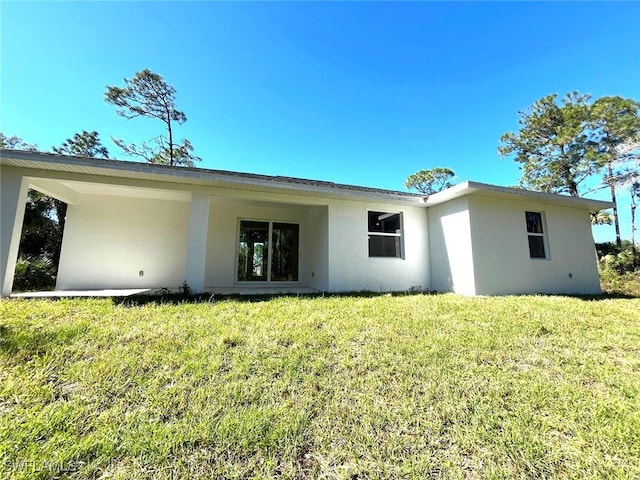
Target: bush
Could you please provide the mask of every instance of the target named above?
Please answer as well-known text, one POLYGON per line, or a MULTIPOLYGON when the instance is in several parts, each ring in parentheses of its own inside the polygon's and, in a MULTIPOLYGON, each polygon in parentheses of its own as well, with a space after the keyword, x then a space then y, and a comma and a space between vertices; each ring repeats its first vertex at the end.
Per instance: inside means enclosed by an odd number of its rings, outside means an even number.
POLYGON ((620 273, 606 266, 600 268, 601 285, 603 293, 614 295, 619 295, 640 297, 640 270, 633 272, 620 273))
POLYGON ((23 291, 46 290, 55 288, 56 276, 55 266, 50 259, 43 257, 22 257, 17 260, 15 271, 13 289, 15 291, 23 291))
POLYGON ((640 296, 640 247, 634 247, 629 241, 623 240, 621 248, 612 242, 599 243, 595 245, 598 256, 601 284, 604 293, 616 295, 621 295, 640 296))
POLYGON ((602 269, 608 269, 619 274, 636 272, 640 267, 640 247, 635 247, 628 241, 623 241, 621 248, 612 242, 608 242, 596 244, 596 250, 598 254, 598 258, 602 269))

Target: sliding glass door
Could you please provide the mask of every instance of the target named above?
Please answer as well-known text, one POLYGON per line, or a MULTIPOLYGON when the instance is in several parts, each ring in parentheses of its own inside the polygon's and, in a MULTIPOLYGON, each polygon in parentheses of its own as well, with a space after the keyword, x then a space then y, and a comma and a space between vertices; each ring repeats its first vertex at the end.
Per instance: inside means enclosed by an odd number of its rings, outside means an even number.
POLYGON ((237 281, 288 282, 297 282, 299 266, 299 225, 292 223, 240 220, 237 277, 237 281))
POLYGON ((238 277, 238 281, 267 281, 269 248, 268 250, 269 226, 269 222, 241 221, 239 240, 238 277))

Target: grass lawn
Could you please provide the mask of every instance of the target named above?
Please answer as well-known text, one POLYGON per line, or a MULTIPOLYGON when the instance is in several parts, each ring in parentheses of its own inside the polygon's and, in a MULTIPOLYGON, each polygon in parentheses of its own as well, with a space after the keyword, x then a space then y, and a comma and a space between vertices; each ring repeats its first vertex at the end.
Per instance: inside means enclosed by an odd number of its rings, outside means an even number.
POLYGON ((267 301, 125 306, 106 300, 0 301, 0 478, 318 478, 336 479, 440 478, 640 478, 640 299, 605 299, 593 301, 562 297, 463 298, 452 294, 366 297, 278 298, 267 301))

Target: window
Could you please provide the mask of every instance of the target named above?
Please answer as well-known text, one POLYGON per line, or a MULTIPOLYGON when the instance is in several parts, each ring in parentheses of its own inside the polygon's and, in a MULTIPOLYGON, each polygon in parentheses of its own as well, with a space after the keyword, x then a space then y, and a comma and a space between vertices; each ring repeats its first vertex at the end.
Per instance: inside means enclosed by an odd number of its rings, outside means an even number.
POLYGON ((237 281, 284 281, 293 282, 298 281, 299 241, 299 224, 294 224, 277 222, 240 220, 237 281))
POLYGON ((387 257, 402 258, 402 221, 400 213, 393 213, 374 211, 368 211, 368 233, 369 257, 387 257))
POLYGON ((543 224, 543 214, 540 212, 530 212, 525 212, 530 258, 547 258, 545 248, 545 234, 543 224))

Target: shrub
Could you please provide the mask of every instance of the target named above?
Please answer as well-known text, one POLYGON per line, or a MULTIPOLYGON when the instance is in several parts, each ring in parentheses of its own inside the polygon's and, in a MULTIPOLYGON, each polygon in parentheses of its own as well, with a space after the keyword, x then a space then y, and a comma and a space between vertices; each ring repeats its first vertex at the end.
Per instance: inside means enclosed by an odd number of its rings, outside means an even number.
POLYGON ((598 258, 602 269, 609 269, 619 274, 634 272, 640 269, 640 247, 635 247, 628 241, 623 241, 621 248, 612 242, 608 242, 596 244, 596 250, 598 254, 598 258))
POLYGON ((15 271, 13 291, 22 291, 45 290, 55 288, 56 276, 55 266, 51 260, 45 257, 22 257, 17 260, 15 271))
POLYGON ((618 272, 604 265, 600 270, 601 283, 602 291, 607 294, 640 297, 640 270, 635 272, 618 273, 618 272))

